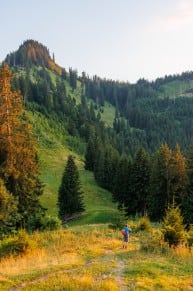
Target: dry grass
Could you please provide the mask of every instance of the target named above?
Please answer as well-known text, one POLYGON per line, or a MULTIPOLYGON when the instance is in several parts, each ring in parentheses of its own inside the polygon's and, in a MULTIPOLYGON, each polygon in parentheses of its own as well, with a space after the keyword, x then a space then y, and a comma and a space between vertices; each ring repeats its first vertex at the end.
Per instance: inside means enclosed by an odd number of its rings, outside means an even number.
POLYGON ((169 254, 155 254, 141 251, 139 248, 138 236, 133 234, 128 249, 122 249, 122 244, 120 231, 114 231, 99 225, 100 226, 74 227, 68 229, 42 233, 34 233, 31 238, 36 241, 38 247, 30 252, 23 256, 5 258, 1 260, 0 269, 0 290, 15 290, 10 287, 21 287, 25 290, 84 290, 103 291, 131 290, 188 290, 193 284, 192 272, 193 268, 193 254, 186 248, 171 250, 169 254))

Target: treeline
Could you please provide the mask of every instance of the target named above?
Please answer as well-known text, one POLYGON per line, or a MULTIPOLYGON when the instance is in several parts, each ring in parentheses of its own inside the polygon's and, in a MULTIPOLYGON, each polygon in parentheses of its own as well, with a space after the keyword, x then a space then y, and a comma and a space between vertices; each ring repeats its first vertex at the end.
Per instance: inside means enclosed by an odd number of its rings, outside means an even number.
POLYGON ((153 82, 149 82, 141 78, 136 84, 123 83, 110 80, 102 79, 96 76, 90 78, 83 73, 81 80, 85 85, 85 95, 100 106, 104 106, 106 100, 116 107, 114 126, 116 133, 128 140, 128 131, 132 132, 133 137, 137 139, 143 146, 147 150, 152 152, 156 150, 160 144, 167 142, 170 147, 174 147, 176 143, 179 143, 182 149, 186 150, 188 146, 191 142, 193 130, 193 123, 191 109, 193 106, 193 98, 189 98, 186 94, 191 92, 193 76, 193 72, 187 72, 180 75, 168 76, 160 78, 153 82))
POLYGON ((114 202, 117 202, 119 209, 124 209, 126 215, 148 215, 153 221, 160 221, 164 217, 166 209, 172 206, 179 206, 182 212, 184 219, 187 224, 193 223, 193 149, 192 147, 186 159, 181 152, 178 144, 172 151, 167 144, 161 145, 159 149, 150 156, 143 148, 140 148, 132 159, 125 155, 120 156, 116 150, 109 145, 104 145, 98 138, 94 137, 89 140, 85 157, 85 169, 93 171, 95 178, 99 185, 107 189, 113 193, 114 202))

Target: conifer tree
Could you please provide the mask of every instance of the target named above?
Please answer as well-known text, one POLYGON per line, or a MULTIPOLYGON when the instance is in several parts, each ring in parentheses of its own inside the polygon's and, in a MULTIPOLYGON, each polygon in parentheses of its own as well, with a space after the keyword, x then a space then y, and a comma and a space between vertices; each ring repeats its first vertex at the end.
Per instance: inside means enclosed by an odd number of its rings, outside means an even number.
POLYGON ((170 189, 170 199, 169 204, 172 204, 181 205, 183 199, 186 194, 187 176, 186 165, 186 161, 185 157, 181 153, 179 145, 177 144, 175 148, 172 152, 172 155, 170 163, 170 172, 171 176, 170 189))
POLYGON ((176 245, 185 240, 185 229, 183 223, 183 218, 180 211, 179 207, 172 206, 167 209, 163 222, 162 231, 164 236, 164 240, 168 242, 169 244, 169 246, 176 245))
POLYGON ((95 162, 96 156, 96 140, 95 138, 95 142, 93 138, 89 138, 89 140, 87 146, 85 157, 85 169, 88 170, 93 171, 94 169, 95 162))
POLYGON ((188 153, 187 160, 187 168, 186 168, 188 179, 187 183, 186 192, 182 200, 182 211, 184 218, 185 222, 188 224, 193 224, 193 146, 191 146, 188 153))
POLYGON ((105 181, 104 175, 105 169, 105 164, 104 166, 105 158, 105 149, 104 149, 102 144, 99 144, 96 151, 96 157, 94 167, 94 175, 95 179, 100 186, 103 187, 104 187, 105 181))
POLYGON ((79 214, 83 212, 84 211, 83 194, 81 190, 81 187, 79 177, 79 173, 76 165, 72 156, 70 155, 68 158, 64 171, 60 187, 59 186, 58 196, 59 218, 63 221, 70 218, 75 214, 79 214))
POLYGON ((37 215, 43 215, 43 210, 39 202, 39 197, 42 193, 42 186, 38 177, 38 165, 36 145, 35 138, 33 134, 27 118, 23 110, 22 96, 17 92, 11 90, 11 80, 13 76, 8 67, 4 62, 0 71, 0 177, 4 182, 6 189, 18 200, 18 217, 17 226, 24 226, 37 215))
POLYGON ((135 212, 144 215, 147 213, 147 197, 149 192, 150 180, 150 163, 148 155, 144 149, 140 148, 137 152, 132 166, 131 179, 131 188, 133 200, 133 204, 135 205, 135 212))
POLYGON ((165 210, 171 205, 181 205, 183 200, 186 195, 187 176, 186 169, 186 160, 180 152, 180 148, 177 144, 172 152, 166 144, 161 146, 159 150, 154 157, 151 178, 151 189, 150 194, 148 198, 149 203, 149 213, 151 218, 158 220, 163 217, 165 210))
POLYGON ((113 195, 114 201, 118 203, 118 208, 120 209, 124 208, 127 203, 129 201, 128 194, 130 186, 130 182, 129 178, 131 173, 131 163, 126 156, 122 156, 119 161, 117 165, 115 180, 115 185, 113 191, 113 195))
POLYGON ((162 144, 157 153, 154 155, 152 168, 150 180, 150 192, 148 196, 148 213, 153 220, 158 220, 164 217, 165 210, 168 205, 170 192, 170 190, 169 192, 170 186, 170 168, 169 168, 172 152, 167 145, 168 144, 162 144))

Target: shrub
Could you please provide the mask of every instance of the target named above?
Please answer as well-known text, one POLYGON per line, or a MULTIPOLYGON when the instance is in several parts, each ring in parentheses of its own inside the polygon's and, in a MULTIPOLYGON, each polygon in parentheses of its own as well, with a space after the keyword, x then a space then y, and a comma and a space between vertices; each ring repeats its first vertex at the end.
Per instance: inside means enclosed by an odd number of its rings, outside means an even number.
POLYGON ((193 246, 193 226, 192 224, 188 232, 187 239, 188 245, 189 247, 193 246))
POLYGON ((140 249, 146 252, 167 253, 168 251, 168 243, 164 242, 163 239, 163 233, 159 230, 154 230, 149 234, 145 236, 144 235, 139 239, 140 243, 140 249))
POLYGON ((132 233, 139 231, 138 230, 138 223, 135 221, 131 219, 129 220, 128 220, 127 224, 129 225, 132 231, 132 233))
POLYGON ((0 244, 0 258, 6 257, 12 255, 16 256, 17 255, 25 254, 30 251, 36 248, 37 247, 37 243, 35 241, 31 240, 29 236, 24 230, 20 230, 17 235, 11 236, 8 237, 2 240, 0 244))
POLYGON ((43 230, 55 230, 61 227, 62 225, 61 220, 58 219, 60 218, 47 216, 45 218, 44 216, 42 227, 43 230))
POLYGON ((146 231, 150 231, 151 229, 151 225, 150 221, 148 217, 144 216, 145 217, 140 218, 138 224, 138 230, 146 231))
POLYGON ((33 231, 38 230, 42 231, 47 230, 55 230, 61 227, 61 222, 57 217, 45 216, 43 217, 37 217, 30 221, 30 222, 27 227, 28 230, 33 231))

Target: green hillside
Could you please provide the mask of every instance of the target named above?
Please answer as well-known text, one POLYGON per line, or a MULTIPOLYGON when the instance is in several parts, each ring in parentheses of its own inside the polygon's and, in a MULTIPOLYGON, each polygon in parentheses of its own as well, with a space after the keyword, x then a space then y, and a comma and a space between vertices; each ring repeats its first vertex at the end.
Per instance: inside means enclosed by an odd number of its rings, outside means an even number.
POLYGON ((32 114, 29 111, 29 116, 37 134, 38 140, 40 164, 41 179, 45 186, 43 196, 41 197, 41 201, 44 207, 48 209, 47 214, 53 216, 57 216, 57 194, 68 155, 72 154, 75 158, 75 162, 79 169, 81 183, 84 194, 84 201, 86 208, 86 210, 81 219, 73 224, 79 224, 115 222, 119 215, 116 205, 112 201, 112 194, 104 189, 98 186, 92 174, 94 173, 84 170, 84 157, 79 153, 81 148, 85 151, 85 144, 81 139, 70 137, 62 126, 59 130, 57 122, 52 119, 52 122, 43 115, 39 113, 32 114))
POLYGON ((192 81, 180 80, 176 80, 169 82, 161 86, 162 93, 159 94, 159 97, 164 98, 167 96, 172 99, 181 97, 182 96, 186 97, 186 91, 191 89, 193 84, 192 85, 192 81))

